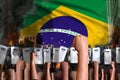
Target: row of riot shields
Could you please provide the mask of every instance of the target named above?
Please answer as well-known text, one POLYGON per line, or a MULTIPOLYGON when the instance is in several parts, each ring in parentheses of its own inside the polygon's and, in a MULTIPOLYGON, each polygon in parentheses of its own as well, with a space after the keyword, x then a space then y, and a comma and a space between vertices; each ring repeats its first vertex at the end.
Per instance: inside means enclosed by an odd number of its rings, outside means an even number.
MULTIPOLYGON (((11 46, 7 47, 9 46, 0 45, 0 64, 3 65, 10 67, 12 66, 10 65, 16 65, 17 61, 19 60, 23 60, 27 63, 30 63, 30 55, 33 51, 34 52, 38 55, 37 56, 35 60, 35 64, 38 65, 43 65, 48 62, 51 63, 52 67, 51 69, 53 69, 50 71, 54 71, 56 70, 54 64, 63 62, 65 61, 69 63, 69 67, 70 71, 77 71, 78 55, 77 55, 78 53, 73 46, 68 48, 68 47, 63 46, 57 47, 52 46, 54 45, 46 45, 31 47, 23 47, 15 46, 11 46)), ((111 69, 111 63, 114 62, 115 62, 117 66, 118 65, 120 64, 120 46, 116 46, 116 47, 112 49, 108 46, 100 47, 102 46, 96 46, 92 48, 89 45, 88 48, 88 61, 89 69, 94 67, 90 65, 94 65, 92 63, 96 62, 98 63, 100 67, 102 66, 102 68, 100 68, 99 67, 99 71, 101 70, 100 69, 111 69)), ((91 74, 93 73, 89 73, 89 75, 91 74)), ((89 76, 89 80, 91 80, 90 78, 89 76)), ((110 79, 106 79, 104 80, 108 80, 110 79)), ((36 66, 39 67, 41 66, 36 66)), ((43 69, 42 67, 41 69, 43 69)), ((98 72, 100 73, 102 72, 100 72, 98 72)))
MULTIPOLYGON (((0 45, 0 64, 4 64, 6 60, 7 57, 9 57, 11 64, 16 64, 17 60, 22 59, 29 63, 30 61, 30 54, 31 52, 35 52, 37 54, 36 63, 37 64, 44 64, 46 62, 51 62, 55 63, 65 61, 63 60, 67 60, 70 63, 78 63, 77 56, 78 52, 76 51, 74 47, 66 48, 68 47, 62 46, 61 46, 58 48, 51 46, 46 47, 44 46, 40 47, 42 46, 34 47, 35 48, 31 47, 26 47, 22 48, 17 46, 12 46, 8 47, 3 45, 0 45)), ((120 47, 118 46, 115 47, 117 48, 111 49, 110 50, 109 46, 105 46, 104 48, 99 46, 96 46, 92 48, 89 47, 88 50, 88 64, 94 61, 96 61, 101 64, 107 65, 111 64, 112 61, 116 61, 116 63, 120 63, 120 47)))

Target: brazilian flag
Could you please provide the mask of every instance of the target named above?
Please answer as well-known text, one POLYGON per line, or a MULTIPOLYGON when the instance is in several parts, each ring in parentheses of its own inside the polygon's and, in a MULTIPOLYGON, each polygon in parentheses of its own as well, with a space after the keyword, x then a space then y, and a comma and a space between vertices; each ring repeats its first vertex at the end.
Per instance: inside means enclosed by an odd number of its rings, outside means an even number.
POLYGON ((89 43, 92 47, 96 44, 107 44, 109 40, 108 27, 108 23, 107 0, 67 0, 33 0, 34 4, 33 8, 27 12, 27 13, 24 17, 24 27, 21 31, 21 37, 23 37, 29 35, 36 35, 38 39, 38 43, 43 44, 53 44, 58 46, 63 45, 69 46, 72 45, 72 39, 73 39, 75 35, 81 34, 87 36, 88 36, 89 43))

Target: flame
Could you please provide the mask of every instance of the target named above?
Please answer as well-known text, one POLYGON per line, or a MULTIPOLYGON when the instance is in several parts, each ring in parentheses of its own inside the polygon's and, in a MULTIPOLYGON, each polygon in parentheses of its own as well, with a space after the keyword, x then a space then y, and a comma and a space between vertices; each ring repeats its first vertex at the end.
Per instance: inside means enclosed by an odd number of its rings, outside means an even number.
POLYGON ((60 69, 60 63, 57 63, 56 66, 57 69, 60 69))
POLYGON ((13 44, 13 40, 10 40, 8 43, 8 45, 12 45, 13 44))

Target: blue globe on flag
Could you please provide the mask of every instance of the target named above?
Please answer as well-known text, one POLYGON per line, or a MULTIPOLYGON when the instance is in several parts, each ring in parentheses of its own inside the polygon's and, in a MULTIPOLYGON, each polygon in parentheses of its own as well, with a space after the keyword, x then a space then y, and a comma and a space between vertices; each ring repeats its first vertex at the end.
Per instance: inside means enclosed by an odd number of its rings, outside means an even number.
POLYGON ((88 36, 88 32, 85 25, 79 20, 73 17, 69 16, 59 16, 61 17, 57 17, 50 20, 48 22, 43 25, 39 32, 37 36, 37 44, 46 45, 50 44, 51 46, 51 44, 57 47, 61 46, 65 46, 68 47, 72 46, 73 38, 77 35, 81 35, 88 36))

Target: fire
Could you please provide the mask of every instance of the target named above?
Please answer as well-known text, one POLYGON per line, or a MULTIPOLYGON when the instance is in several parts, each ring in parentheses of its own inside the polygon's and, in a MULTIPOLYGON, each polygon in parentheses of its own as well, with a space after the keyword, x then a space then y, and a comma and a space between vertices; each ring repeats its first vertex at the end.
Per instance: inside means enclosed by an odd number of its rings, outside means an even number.
POLYGON ((60 63, 57 63, 56 66, 57 69, 60 69, 60 63))
POLYGON ((8 45, 12 45, 13 44, 13 40, 10 40, 8 43, 8 45))

